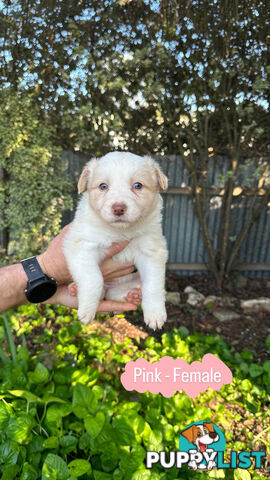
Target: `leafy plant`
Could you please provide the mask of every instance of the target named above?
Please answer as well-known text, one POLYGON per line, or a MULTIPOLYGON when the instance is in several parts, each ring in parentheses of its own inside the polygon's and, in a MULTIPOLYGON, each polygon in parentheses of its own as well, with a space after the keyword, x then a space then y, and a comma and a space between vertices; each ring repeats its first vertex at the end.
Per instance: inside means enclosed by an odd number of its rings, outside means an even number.
POLYGON ((46 480, 73 480, 77 478, 84 480, 158 480, 224 478, 231 480, 264 478, 252 469, 248 471, 236 470, 219 470, 210 474, 192 472, 185 469, 178 470, 174 468, 166 470, 157 465, 150 471, 145 468, 145 454, 147 450, 177 450, 180 432, 193 421, 210 419, 225 430, 227 449, 250 450, 260 447, 269 451, 269 411, 267 407, 269 400, 269 362, 257 366, 251 353, 246 350, 240 353, 235 352, 217 335, 204 337, 198 333, 190 335, 186 328, 181 327, 163 335, 159 341, 152 337, 146 338, 143 350, 139 350, 136 342, 127 339, 121 344, 93 333, 77 321, 76 314, 63 307, 51 307, 27 305, 0 317, 9 333, 7 337, 1 335, 2 348, 0 376, 0 471, 3 479, 46 480), (156 361, 166 355, 176 358, 182 357, 189 362, 200 359, 207 351, 216 354, 232 369, 234 378, 230 385, 226 385, 218 392, 208 390, 193 400, 181 391, 170 398, 165 398, 160 394, 133 394, 124 390, 119 379, 126 362, 143 356, 149 360, 156 361), (247 419, 253 426, 264 425, 262 431, 256 434, 245 426, 247 419), (17 333, 16 348, 11 333, 12 328, 17 333), (44 332, 38 337, 34 331, 41 326, 44 332), (16 356, 10 356, 10 346, 15 348, 16 356))

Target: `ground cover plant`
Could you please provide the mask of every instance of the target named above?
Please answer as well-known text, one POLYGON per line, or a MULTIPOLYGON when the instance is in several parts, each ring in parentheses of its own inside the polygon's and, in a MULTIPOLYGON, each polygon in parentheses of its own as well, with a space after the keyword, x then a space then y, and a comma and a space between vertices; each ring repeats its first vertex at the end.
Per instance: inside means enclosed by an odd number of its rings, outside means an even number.
MULTIPOLYGON (((219 335, 204 336, 199 333, 190 334, 186 328, 182 327, 163 334, 160 340, 150 336, 143 341, 127 339, 122 343, 89 330, 77 321, 76 313, 64 307, 39 307, 28 305, 1 315, 0 384, 0 471, 2 480, 77 480, 159 480, 221 478, 240 480, 268 478, 269 468, 267 462, 260 471, 248 470, 219 470, 209 473, 191 472, 186 469, 178 470, 173 468, 166 471, 157 465, 151 472, 145 468, 144 459, 146 450, 177 450, 180 433, 191 422, 201 420, 211 420, 224 430, 227 444, 225 450, 266 450, 269 455, 270 429, 269 425, 270 361, 259 364, 255 363, 252 354, 246 349, 240 353, 229 347, 219 335), (154 361, 167 354, 173 358, 182 358, 189 362, 200 359, 208 352, 218 356, 233 370, 233 383, 222 387, 219 393, 208 390, 193 400, 181 391, 168 399, 159 394, 126 392, 119 381, 126 362, 141 357, 154 361)), ((269 338, 266 344, 270 350, 269 338)))

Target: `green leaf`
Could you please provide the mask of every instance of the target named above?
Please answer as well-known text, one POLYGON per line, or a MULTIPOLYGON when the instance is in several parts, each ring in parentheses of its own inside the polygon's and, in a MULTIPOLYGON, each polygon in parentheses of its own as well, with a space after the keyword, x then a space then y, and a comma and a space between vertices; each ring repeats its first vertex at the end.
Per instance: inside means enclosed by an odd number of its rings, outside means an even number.
POLYGON ((124 416, 119 416, 114 419, 112 426, 112 432, 113 438, 115 442, 116 443, 120 445, 126 445, 130 446, 136 444, 134 432, 128 424, 127 421, 124 416))
POLYGON ((58 448, 59 444, 59 440, 58 437, 52 436, 44 440, 43 445, 44 448, 52 449, 54 448, 58 448))
POLYGON ((238 469, 234 470, 234 480, 250 480, 251 478, 250 473, 246 470, 241 469, 238 469))
POLYGON ((78 459, 74 460, 68 464, 69 474, 75 477, 79 477, 85 474, 86 473, 91 473, 91 464, 87 461, 83 459, 78 459))
POLYGON ((28 347, 22 346, 17 352, 17 361, 28 361, 29 359, 29 352, 27 348, 28 347))
POLYGON ((49 378, 49 372, 47 368, 41 363, 38 363, 35 368, 34 372, 29 372, 29 377, 32 382, 37 384, 46 383, 49 378))
POLYGON ((3 422, 4 422, 8 421, 10 416, 11 410, 11 408, 7 406, 3 403, 1 401, 0 406, 0 427, 2 426, 3 422))
POLYGON ((211 478, 225 478, 225 474, 224 470, 220 469, 216 470, 213 470, 209 472, 208 471, 208 476, 211 478))
POLYGON ((88 433, 93 439, 97 437, 100 433, 104 425, 105 421, 105 417, 104 413, 100 411, 96 415, 92 415, 90 414, 86 417, 84 421, 85 427, 88 433))
POLYGON ((26 413, 22 413, 15 418, 10 418, 7 429, 7 436, 10 440, 14 440, 20 444, 27 444, 32 440, 31 430, 36 423, 31 415, 26 413))
POLYGON ((28 462, 24 463, 24 464, 22 473, 20 477, 20 480, 36 480, 39 476, 39 475, 36 469, 31 465, 28 462))
POLYGON ((132 448, 130 452, 125 451, 121 451, 120 454, 120 459, 119 466, 120 470, 124 473, 127 478, 131 478, 132 474, 142 465, 145 458, 145 451, 143 447, 139 445, 138 445, 133 448, 132 448))
POLYGON ((117 468, 113 473, 113 480, 122 480, 124 479, 124 475, 123 472, 122 472, 117 468))
POLYGON ((18 477, 16 477, 16 476, 20 470, 20 466, 18 465, 9 465, 3 469, 3 474, 1 478, 1 480, 12 480, 18 477))
POLYGON ((93 470, 94 478, 96 480, 113 480, 113 476, 110 474, 95 470, 93 470))
POLYGON ((42 452, 44 449, 43 444, 44 440, 45 440, 43 436, 37 436, 35 435, 32 440, 29 444, 28 446, 29 452, 34 453, 42 452))
POLYGON ((146 470, 141 470, 137 472, 136 472, 132 475, 131 480, 143 480, 154 479, 154 476, 151 471, 144 469, 146 470))
POLYGON ((47 412, 46 417, 46 421, 47 419, 48 423, 53 424, 60 426, 62 422, 62 418, 65 416, 69 415, 71 413, 72 409, 71 405, 69 403, 65 403, 63 404, 57 405, 53 405, 49 406, 47 412))
POLYGON ((160 430, 156 429, 152 430, 150 430, 148 434, 147 432, 147 449, 151 451, 162 451, 163 449, 162 437, 162 433, 160 430))
POLYGON ((84 418, 87 414, 92 412, 96 410, 97 406, 97 399, 94 393, 91 388, 81 384, 76 384, 73 390, 73 397, 72 402, 73 410, 75 414, 78 418, 84 418))
POLYGON ((65 400, 64 400, 60 398, 49 394, 45 394, 42 398, 42 400, 43 402, 48 404, 49 403, 53 403, 51 402, 58 403, 66 403, 65 400))
POLYGON ((69 471, 66 463, 62 458, 57 455, 50 453, 49 453, 46 458, 42 468, 42 480, 67 480, 69 476, 69 471))
POLYGON ((7 466, 16 464, 20 450, 19 446, 14 442, 6 442, 0 445, 0 456, 1 462, 2 462, 7 466))
POLYGON ((254 378, 263 374, 264 369, 263 368, 261 365, 255 364, 253 363, 250 368, 249 371, 251 377, 254 378))
POLYGON ((264 371, 268 373, 269 375, 270 373, 270 360, 268 360, 264 362, 263 367, 264 371))
POLYGON ((30 403, 37 402, 41 402, 42 400, 37 396, 28 391, 22 390, 8 390, 10 391, 8 392, 17 397, 20 397, 25 399, 30 403))
MULTIPOLYGON (((101 454, 101 463, 102 469, 106 472, 110 472, 114 470, 117 467, 119 459, 119 449, 113 441, 110 441, 110 447, 109 449, 105 448, 101 454)), ((106 441, 105 444, 106 446, 106 441)))
POLYGON ((78 442, 77 438, 71 435, 66 435, 60 438, 61 452, 62 453, 67 454, 76 449, 77 443, 78 442))
POLYGON ((84 433, 84 434, 80 436, 79 443, 79 448, 82 450, 86 451, 90 449, 90 437, 88 433, 84 433))

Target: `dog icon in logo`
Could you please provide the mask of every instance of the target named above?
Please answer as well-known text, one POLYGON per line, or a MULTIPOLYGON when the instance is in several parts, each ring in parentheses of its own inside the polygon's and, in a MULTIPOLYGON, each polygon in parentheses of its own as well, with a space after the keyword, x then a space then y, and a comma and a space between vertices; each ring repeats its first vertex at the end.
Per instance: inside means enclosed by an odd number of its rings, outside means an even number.
POLYGON ((189 449, 189 453, 194 457, 192 458, 188 465, 190 469, 197 470, 212 470, 217 468, 216 462, 211 458, 213 455, 214 449, 208 447, 219 441, 220 437, 214 427, 213 423, 204 422, 200 424, 194 424, 186 429, 182 432, 182 436, 187 439, 189 443, 193 444, 197 449, 189 449), (200 462, 203 457, 206 463, 197 463, 200 462))

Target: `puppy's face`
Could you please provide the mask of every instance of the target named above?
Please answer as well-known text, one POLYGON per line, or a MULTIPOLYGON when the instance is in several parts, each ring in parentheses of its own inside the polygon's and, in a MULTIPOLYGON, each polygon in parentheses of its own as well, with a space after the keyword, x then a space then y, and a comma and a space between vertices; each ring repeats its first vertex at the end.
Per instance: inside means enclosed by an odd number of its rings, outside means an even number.
POLYGON ((219 440, 219 435, 214 429, 213 423, 205 423, 202 425, 194 425, 189 428, 182 433, 183 436, 188 439, 188 441, 196 445, 198 451, 202 452, 206 450, 207 446, 219 440))
POLYGON ((158 197, 159 186, 163 189, 167 189, 167 179, 158 166, 151 158, 143 158, 129 153, 121 152, 114 152, 104 156, 98 160, 95 159, 88 162, 82 174, 78 185, 79 193, 86 191, 88 192, 88 200, 91 208, 101 217, 103 221, 112 225, 116 228, 125 228, 137 222, 146 217, 155 207, 158 197))

